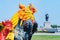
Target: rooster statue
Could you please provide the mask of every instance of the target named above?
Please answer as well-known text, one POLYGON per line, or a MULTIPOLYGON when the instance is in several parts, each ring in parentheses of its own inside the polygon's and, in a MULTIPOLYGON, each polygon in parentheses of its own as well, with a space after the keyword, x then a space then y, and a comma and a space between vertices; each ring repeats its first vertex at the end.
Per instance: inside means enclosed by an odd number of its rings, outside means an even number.
POLYGON ((20 10, 19 10, 13 15, 11 19, 4 22, 3 20, 0 24, 0 40, 31 40, 32 36, 37 29, 38 25, 36 21, 35 20, 34 16, 33 15, 36 11, 36 10, 32 5, 31 3, 28 7, 23 6, 25 5, 20 4, 19 6, 20 10))
POLYGON ((0 24, 0 40, 5 40, 7 36, 10 31, 11 27, 12 29, 12 25, 11 21, 7 20, 4 22, 3 20, 0 24))

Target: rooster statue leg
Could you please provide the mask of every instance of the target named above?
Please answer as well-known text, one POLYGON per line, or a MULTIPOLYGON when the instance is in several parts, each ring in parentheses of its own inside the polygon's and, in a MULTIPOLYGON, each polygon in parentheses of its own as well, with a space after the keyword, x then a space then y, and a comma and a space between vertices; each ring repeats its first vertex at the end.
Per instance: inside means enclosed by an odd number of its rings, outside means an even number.
POLYGON ((20 22, 21 20, 19 18, 18 23, 14 30, 14 40, 23 40, 24 36, 23 26, 20 26, 20 22))
POLYGON ((32 24, 31 20, 28 20, 23 23, 24 25, 24 31, 25 33, 24 40, 31 40, 32 36, 34 33, 35 32, 36 32, 38 25, 35 21, 33 25, 32 24))
POLYGON ((24 29, 25 35, 24 40, 29 40, 29 36, 32 34, 32 30, 33 26, 31 20, 28 20, 23 23, 24 25, 24 29))

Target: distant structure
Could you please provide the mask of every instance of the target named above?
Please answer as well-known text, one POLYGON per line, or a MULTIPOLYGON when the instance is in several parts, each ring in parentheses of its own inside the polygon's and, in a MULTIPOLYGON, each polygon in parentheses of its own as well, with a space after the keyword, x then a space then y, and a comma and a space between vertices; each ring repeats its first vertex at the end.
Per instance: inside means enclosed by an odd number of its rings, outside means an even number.
POLYGON ((47 13, 45 16, 46 21, 48 21, 49 17, 49 15, 47 13))
POLYGON ((47 33, 51 33, 60 32, 59 28, 60 29, 59 27, 58 30, 54 28, 51 27, 51 23, 49 21, 49 15, 47 13, 45 16, 45 22, 43 24, 43 28, 38 29, 38 31, 42 31, 47 33))
POLYGON ((44 22, 44 28, 51 28, 51 25, 49 21, 48 22, 49 18, 49 15, 47 13, 45 16, 45 21, 47 22, 44 22))

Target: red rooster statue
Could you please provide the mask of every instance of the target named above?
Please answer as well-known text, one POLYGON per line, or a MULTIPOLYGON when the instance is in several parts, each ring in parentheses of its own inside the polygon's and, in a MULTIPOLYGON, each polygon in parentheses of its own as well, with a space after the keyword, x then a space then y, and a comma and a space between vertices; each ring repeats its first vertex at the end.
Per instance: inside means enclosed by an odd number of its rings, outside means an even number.
POLYGON ((4 22, 3 20, 1 24, 3 25, 0 25, 0 28, 2 28, 0 31, 0 40, 5 40, 5 39, 10 31, 11 27, 12 29, 12 25, 11 21, 8 20, 7 20, 4 22))

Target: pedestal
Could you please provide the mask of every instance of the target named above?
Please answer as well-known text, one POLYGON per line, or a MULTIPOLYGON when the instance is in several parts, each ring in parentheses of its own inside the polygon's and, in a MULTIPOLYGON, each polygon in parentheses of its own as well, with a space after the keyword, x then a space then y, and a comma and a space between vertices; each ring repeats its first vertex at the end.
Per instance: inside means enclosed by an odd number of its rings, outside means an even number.
POLYGON ((44 28, 52 28, 50 22, 46 21, 45 23, 44 21, 44 28))

